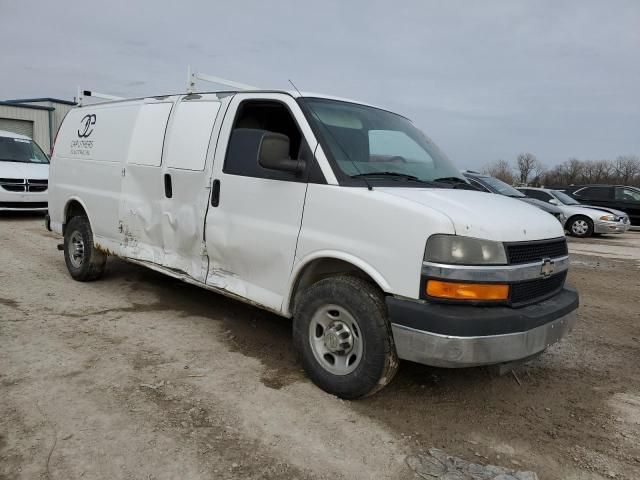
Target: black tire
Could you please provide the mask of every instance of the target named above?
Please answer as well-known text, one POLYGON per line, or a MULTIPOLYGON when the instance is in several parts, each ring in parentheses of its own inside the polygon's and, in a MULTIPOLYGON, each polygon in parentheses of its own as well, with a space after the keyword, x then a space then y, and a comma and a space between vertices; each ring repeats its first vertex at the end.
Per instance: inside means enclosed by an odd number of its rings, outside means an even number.
POLYGON ((107 256, 95 248, 92 230, 87 216, 75 216, 66 225, 64 237, 64 255, 67 268, 70 274, 74 280, 86 282, 95 280, 101 277, 104 272, 107 256), (81 242, 82 251, 80 253, 79 242, 81 242))
MULTIPOLYGON (((315 384, 325 391, 345 399, 352 399, 372 395, 391 382, 397 371, 399 364, 388 319, 383 293, 372 284, 360 278, 345 275, 323 279, 314 284, 301 294, 295 305, 293 329, 293 340, 307 374, 315 384), (312 334, 318 339, 325 339, 328 328, 318 337, 317 323, 314 323, 316 329, 312 330, 312 322, 328 308, 336 307, 348 317, 356 321, 352 338, 359 340, 359 357, 354 360, 355 369, 348 373, 338 374, 330 372, 316 356, 319 348, 313 346, 312 334)), ((352 355, 346 362, 355 356, 355 349, 345 355, 352 355)))
POLYGON ((585 238, 589 237, 593 235, 594 228, 593 221, 589 218, 585 216, 581 215, 576 215, 569 220, 567 229, 570 235, 580 238, 585 238))

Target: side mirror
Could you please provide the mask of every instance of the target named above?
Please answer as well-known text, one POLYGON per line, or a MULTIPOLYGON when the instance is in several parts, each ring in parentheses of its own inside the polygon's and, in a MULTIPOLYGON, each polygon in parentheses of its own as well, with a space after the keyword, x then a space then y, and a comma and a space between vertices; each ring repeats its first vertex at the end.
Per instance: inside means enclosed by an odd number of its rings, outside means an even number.
POLYGON ((548 201, 548 202, 552 204, 557 205, 559 204, 558 200, 554 198, 553 198, 548 201))
POLYGON ((304 161, 300 160, 293 160, 289 158, 290 140, 286 135, 272 132, 265 132, 261 139, 258 154, 258 162, 263 168, 275 170, 287 171, 297 173, 301 173, 304 168, 304 161))

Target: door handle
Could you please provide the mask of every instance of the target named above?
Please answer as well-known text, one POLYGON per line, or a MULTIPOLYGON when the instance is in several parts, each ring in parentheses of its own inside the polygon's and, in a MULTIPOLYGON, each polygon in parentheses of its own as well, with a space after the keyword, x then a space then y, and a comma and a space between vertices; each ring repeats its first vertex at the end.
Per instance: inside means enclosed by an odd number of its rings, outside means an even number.
POLYGON ((164 184, 165 194, 166 198, 172 198, 172 182, 170 174, 166 173, 164 176, 164 184))
POLYGON ((211 199, 211 205, 214 207, 218 207, 220 198, 220 182, 217 178, 213 182, 212 188, 211 199))

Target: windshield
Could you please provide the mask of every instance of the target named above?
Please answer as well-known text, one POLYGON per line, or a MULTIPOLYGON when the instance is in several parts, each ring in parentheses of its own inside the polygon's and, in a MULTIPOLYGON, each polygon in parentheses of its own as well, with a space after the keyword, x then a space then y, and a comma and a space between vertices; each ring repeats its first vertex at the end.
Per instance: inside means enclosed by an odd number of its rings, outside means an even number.
POLYGON ((580 202, 577 201, 568 195, 563 192, 559 191, 552 191, 552 193, 562 204, 569 205, 580 205, 580 202))
POLYGON ((27 139, 7 137, 0 137, 0 161, 4 161, 24 163, 48 164, 49 160, 36 143, 31 140, 27 139))
POLYGON ((497 193, 508 196, 513 197, 526 197, 523 193, 517 190, 513 187, 502 181, 496 178, 492 177, 482 177, 478 180, 485 183, 493 190, 497 193))
POLYGON ((440 179, 465 181, 461 174, 435 144, 420 131, 408 120, 398 115, 375 108, 351 103, 324 99, 308 98, 303 102, 310 110, 310 120, 321 134, 323 148, 332 159, 338 177, 369 176, 379 175, 397 179, 404 177, 428 182, 440 179))

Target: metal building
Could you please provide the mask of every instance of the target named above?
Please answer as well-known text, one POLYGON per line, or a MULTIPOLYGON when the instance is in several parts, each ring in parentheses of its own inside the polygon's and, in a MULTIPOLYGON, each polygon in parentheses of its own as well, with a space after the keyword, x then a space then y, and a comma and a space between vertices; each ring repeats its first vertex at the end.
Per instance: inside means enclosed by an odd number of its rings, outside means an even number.
POLYGON ((55 136, 62 121, 67 112, 76 105, 74 102, 51 98, 35 98, 33 99, 21 99, 0 101, 0 130, 5 130, 29 136, 46 152, 50 152, 54 142, 55 136))

